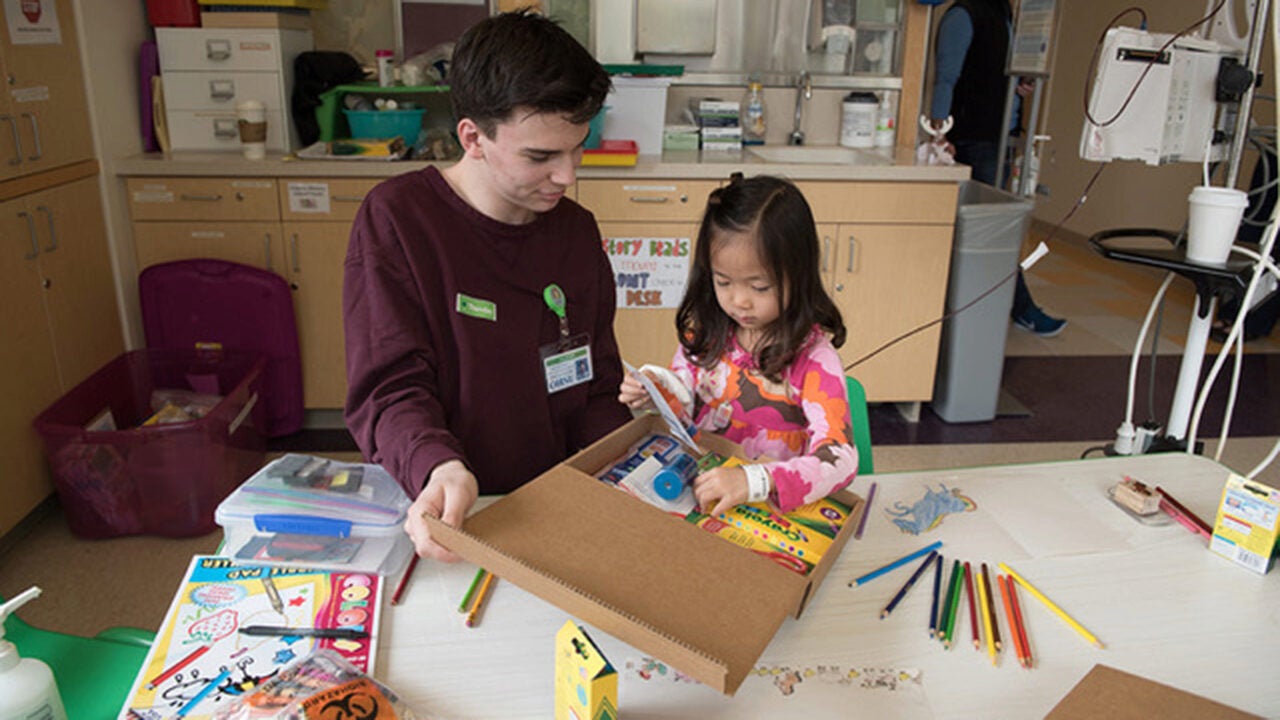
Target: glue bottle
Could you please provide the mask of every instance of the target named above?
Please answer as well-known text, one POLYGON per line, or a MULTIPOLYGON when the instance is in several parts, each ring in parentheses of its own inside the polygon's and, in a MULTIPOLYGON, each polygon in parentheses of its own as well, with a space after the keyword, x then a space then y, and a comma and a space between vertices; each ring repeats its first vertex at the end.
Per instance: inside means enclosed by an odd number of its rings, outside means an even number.
POLYGON ((0 720, 39 718, 43 720, 68 720, 53 674, 48 665, 37 659, 20 657, 14 644, 4 640, 4 622, 8 615, 27 602, 39 596, 41 590, 33 586, 0 607, 0 720))

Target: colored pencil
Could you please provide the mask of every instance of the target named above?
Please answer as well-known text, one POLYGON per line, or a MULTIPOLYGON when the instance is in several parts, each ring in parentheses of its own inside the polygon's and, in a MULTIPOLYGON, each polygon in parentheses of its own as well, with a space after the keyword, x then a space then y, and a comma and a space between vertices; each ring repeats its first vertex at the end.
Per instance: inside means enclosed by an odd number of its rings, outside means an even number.
POLYGON ((914 552, 879 568, 854 579, 849 582, 849 587, 852 587, 863 584, 927 554, 932 551, 936 550, 943 545, 941 541, 936 541, 930 545, 914 552))
POLYGON ((993 592, 989 581, 990 573, 985 563, 982 563, 982 568, 981 579, 985 587, 985 591, 988 598, 988 605, 987 609, 990 614, 990 626, 993 644, 996 652, 1001 652, 1003 648, 1002 641, 998 626, 998 617, 996 611, 996 597, 993 592))
POLYGON ((943 641, 945 647, 949 648, 954 642, 954 634, 956 622, 956 616, 959 610, 959 603, 962 592, 963 576, 963 567, 958 558, 953 565, 950 599, 945 634, 943 641))
POLYGON ((1162 497, 1159 503, 1159 508, 1177 522, 1194 534, 1207 539, 1211 539, 1211 533, 1206 531, 1194 523, 1194 521, 1183 514, 1174 506, 1167 501, 1167 498, 1162 497))
POLYGON ((942 555, 938 554, 935 560, 935 569, 932 599, 929 622, 929 631, 930 637, 935 637, 937 632, 937 619, 942 571, 942 555))
POLYGON ((1051 610, 1089 642, 1100 649, 1104 647, 1103 643, 1057 605, 1026 580, 1004 563, 999 563, 998 567, 1009 575, 1029 593, 1051 610))
POLYGON ((186 716, 195 706, 203 700, 225 680, 230 676, 230 669, 224 670, 192 697, 192 699, 180 708, 174 716, 180 718, 186 716))
POLYGON ((868 495, 863 513, 854 535, 854 539, 861 539, 867 522, 868 516, 870 515, 872 503, 877 489, 877 483, 873 481, 869 486, 868 495))
POLYGON ((410 578, 414 572, 418 563, 420 556, 414 553, 405 571, 398 582, 390 601, 391 605, 398 605, 410 578))
POLYGON ((980 633, 977 614, 977 606, 975 602, 972 573, 969 562, 967 560, 964 564, 965 576, 964 576, 966 592, 972 629, 973 644, 976 650, 980 650, 981 646, 980 633))
POLYGON ((888 604, 882 611, 880 617, 883 619, 888 616, 903 598, 929 565, 933 562, 936 551, 929 554, 922 563, 907 581, 899 590, 888 604))
POLYGON ((1155 490, 1159 493, 1180 513, 1197 526, 1207 535, 1211 536, 1213 531, 1211 526, 1206 523, 1201 519, 1189 510, 1160 486, 1156 486, 1155 490))
POLYGON ((945 580, 944 590, 940 588, 940 604, 938 608, 938 614, 936 628, 936 638, 945 644, 946 640, 946 629, 949 611, 953 594, 954 584, 954 566, 953 564, 952 575, 945 580))
POLYGON ((485 575, 486 571, 482 568, 477 568, 477 571, 459 606, 458 613, 467 613, 470 607, 472 596, 485 575))
POLYGON ((161 683, 168 679, 211 649, 211 644, 203 644, 178 661, 173 665, 149 681, 146 685, 146 689, 151 690, 155 689, 161 683))
POLYGON ((1018 634, 1006 584, 1007 576, 997 575, 997 583, 1009 630, 1018 663, 1026 668, 1025 654, 1018 634))
POLYGON ((471 607, 468 613, 465 623, 466 627, 474 627, 482 607, 488 595, 495 576, 491 573, 486 573, 485 578, 478 591, 471 607))
POLYGON ((1016 585, 1011 576, 1006 576, 1006 583, 1007 585, 1016 623, 1016 630, 1024 650, 1026 658, 1026 666, 1029 670, 1033 665, 1032 654, 1024 622, 1021 611, 1016 589, 1016 585))
POLYGON ((996 654, 990 622, 989 603, 990 599, 987 594, 987 587, 983 581, 983 570, 980 569, 977 573, 975 580, 978 592, 980 605, 980 613, 984 627, 987 650, 989 656, 993 664, 996 664, 996 654))

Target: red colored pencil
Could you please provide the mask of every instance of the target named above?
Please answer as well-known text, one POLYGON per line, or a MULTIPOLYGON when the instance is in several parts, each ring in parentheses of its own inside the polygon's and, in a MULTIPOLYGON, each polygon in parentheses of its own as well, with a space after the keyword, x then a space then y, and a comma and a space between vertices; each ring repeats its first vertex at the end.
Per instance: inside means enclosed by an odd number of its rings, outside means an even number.
POLYGON ((985 563, 982 563, 982 571, 979 578, 983 582, 986 593, 989 600, 987 609, 990 615, 992 639, 995 650, 999 653, 1002 649, 1002 642, 998 627, 997 617, 995 609, 995 597, 992 592, 989 582, 989 572, 985 563))
POLYGON ((1012 577, 1006 576, 1006 580, 1010 598, 1010 602, 1013 610, 1016 627, 1013 631, 1017 633, 1023 647, 1025 654, 1025 666, 1030 670, 1033 666, 1033 658, 1024 622, 1020 608, 1016 587, 1017 583, 1013 581, 1012 577))
POLYGON ((971 621, 973 642, 975 649, 981 651, 981 645, 979 625, 977 613, 977 604, 974 599, 973 579, 969 561, 964 562, 964 574, 965 584, 971 621))
POLYGON ((155 688, 211 649, 211 644, 202 644, 186 656, 148 682, 145 689, 151 690, 155 688))
POLYGON ((1193 533, 1208 540, 1211 540, 1211 533, 1206 531, 1181 512, 1173 505, 1167 501, 1167 498, 1162 497, 1159 503, 1159 508, 1177 522, 1193 533))
POLYGON ((1205 534, 1211 536, 1213 531, 1211 526, 1206 523, 1184 506, 1160 486, 1156 486, 1156 491, 1162 495, 1165 500, 1183 515, 1197 526, 1204 531, 1205 534))
POLYGON ((419 560, 419 556, 415 553, 412 557, 404 573, 397 584, 390 601, 391 605, 398 605, 402 595, 407 585, 408 581, 414 572, 417 564, 419 560))

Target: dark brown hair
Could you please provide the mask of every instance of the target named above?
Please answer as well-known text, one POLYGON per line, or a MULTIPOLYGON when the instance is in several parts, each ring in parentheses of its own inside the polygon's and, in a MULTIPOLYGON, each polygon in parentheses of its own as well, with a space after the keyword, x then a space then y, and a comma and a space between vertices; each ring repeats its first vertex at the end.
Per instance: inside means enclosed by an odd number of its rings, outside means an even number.
POLYGON ((554 21, 525 9, 487 18, 468 29, 456 45, 448 74, 454 119, 471 118, 487 137, 493 137, 497 124, 509 119, 515 108, 526 107, 536 112, 564 114, 573 124, 586 123, 599 111, 610 88, 610 77, 587 50, 554 21))
POLYGON ((729 184, 712 192, 701 223, 687 287, 675 319, 682 347, 697 365, 708 369, 719 361, 736 326, 717 301, 712 276, 711 255, 717 232, 746 232, 752 236, 763 264, 773 276, 780 314, 766 329, 755 351, 755 365, 764 376, 776 382, 792 362, 815 324, 830 335, 833 345, 840 348, 847 334, 840 312, 823 288, 819 265, 820 247, 812 213, 802 193, 789 181, 768 175, 743 179, 736 173, 729 184))

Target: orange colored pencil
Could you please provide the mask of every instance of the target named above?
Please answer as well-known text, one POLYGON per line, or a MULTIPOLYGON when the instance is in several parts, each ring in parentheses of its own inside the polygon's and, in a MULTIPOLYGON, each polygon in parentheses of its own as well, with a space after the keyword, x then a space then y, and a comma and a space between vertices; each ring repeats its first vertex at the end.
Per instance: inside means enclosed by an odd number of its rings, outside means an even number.
POLYGON ((1022 615, 1016 589, 1016 584, 1011 576, 1006 576, 1006 580, 1011 604, 1014 614, 1014 618, 1016 622, 1015 630, 1022 645, 1025 655, 1027 669, 1033 668, 1033 662, 1031 650, 1022 615))
POLYGON ((1018 663, 1025 668, 1026 667, 1025 654, 1020 638, 1016 630, 1015 618, 1012 610, 1005 576, 997 574, 996 579, 1006 617, 1008 623, 1009 633, 1013 642, 1018 663))
POLYGON ((487 571, 485 577, 473 601, 465 622, 466 627, 473 627, 476 623, 478 617, 482 606, 486 600, 495 577, 493 573, 487 571))
POLYGON ((971 621, 973 642, 975 649, 981 651, 981 643, 979 625, 977 613, 977 604, 974 599, 974 591, 972 574, 969 562, 967 560, 964 564, 964 573, 965 585, 969 608, 971 621))

